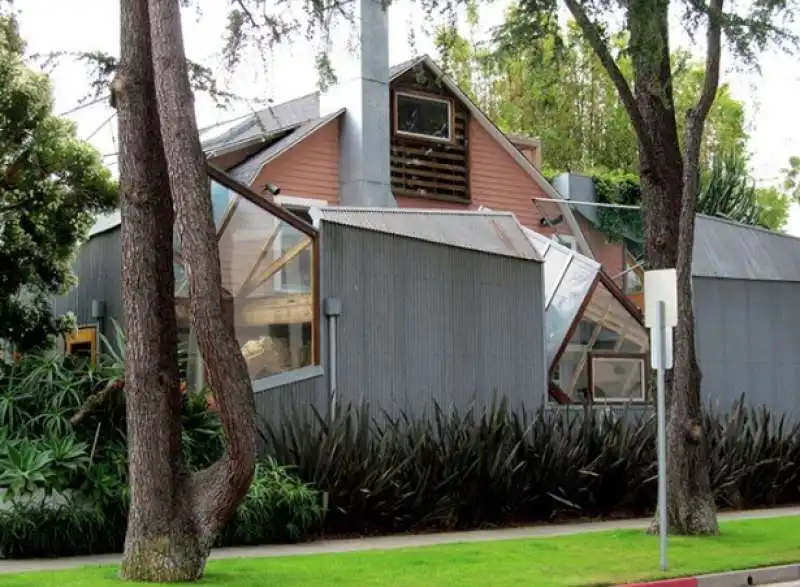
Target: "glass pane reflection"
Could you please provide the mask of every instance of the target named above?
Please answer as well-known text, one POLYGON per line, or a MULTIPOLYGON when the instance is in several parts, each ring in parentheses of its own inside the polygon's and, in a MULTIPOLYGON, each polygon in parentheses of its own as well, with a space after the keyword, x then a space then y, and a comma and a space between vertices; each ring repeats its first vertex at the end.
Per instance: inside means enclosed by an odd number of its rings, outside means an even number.
MULTIPOLYGON (((241 196, 212 180, 212 204, 219 245, 221 275, 226 314, 233 323, 236 337, 247 363, 251 378, 256 379, 306 366, 312 363, 313 279, 313 245, 311 237, 241 196)), ((188 291, 184 268, 180 261, 180 246, 176 239, 175 246, 176 301, 181 338, 187 349, 187 382, 190 389, 200 390, 204 383, 202 360, 188 320, 188 291)))

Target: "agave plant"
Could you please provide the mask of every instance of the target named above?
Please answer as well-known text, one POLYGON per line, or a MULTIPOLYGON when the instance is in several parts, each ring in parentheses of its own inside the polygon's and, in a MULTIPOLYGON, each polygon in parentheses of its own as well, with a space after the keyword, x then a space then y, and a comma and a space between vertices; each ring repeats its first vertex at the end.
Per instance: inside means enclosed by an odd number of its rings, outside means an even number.
POLYGON ((740 152, 736 151, 717 155, 713 160, 710 171, 701 179, 701 186, 697 201, 697 213, 724 218, 745 224, 754 225, 761 225, 761 210, 758 204, 756 186, 749 173, 746 160, 740 152))

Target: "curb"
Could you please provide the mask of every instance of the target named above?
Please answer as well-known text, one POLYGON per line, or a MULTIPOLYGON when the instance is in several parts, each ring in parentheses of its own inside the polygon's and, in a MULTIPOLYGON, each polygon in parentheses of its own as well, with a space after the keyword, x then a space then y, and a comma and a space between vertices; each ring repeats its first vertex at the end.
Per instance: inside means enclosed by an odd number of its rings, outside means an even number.
POLYGON ((620 585, 617 587, 745 587, 795 581, 800 580, 800 564, 785 565, 753 569, 682 578, 620 585))

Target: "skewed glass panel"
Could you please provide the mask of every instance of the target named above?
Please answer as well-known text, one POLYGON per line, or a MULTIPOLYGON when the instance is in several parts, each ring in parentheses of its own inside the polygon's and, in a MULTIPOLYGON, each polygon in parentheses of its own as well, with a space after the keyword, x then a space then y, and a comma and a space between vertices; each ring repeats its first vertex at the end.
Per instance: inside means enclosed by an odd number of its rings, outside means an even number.
POLYGON ((582 316, 581 321, 558 364, 559 380, 555 381, 566 394, 578 401, 592 400, 600 402, 643 400, 644 380, 641 372, 644 359, 637 356, 646 354, 649 345, 647 331, 631 312, 624 306, 601 281, 594 290, 582 316), (591 371, 591 381, 586 377, 591 371))
MULTIPOLYGON (((257 379, 312 364, 313 308, 313 241, 311 237, 257 205, 216 182, 211 181, 212 204, 218 236, 224 308, 233 325, 237 340, 247 363, 251 378, 257 379)), ((185 277, 186 272, 179 258, 179 248, 176 240, 176 299, 181 337, 187 344, 188 354, 187 374, 190 389, 202 389, 202 361, 188 321, 188 290, 185 277)))
POLYGON ((558 350, 562 345, 567 332, 574 321, 599 270, 599 264, 552 239, 524 227, 524 232, 533 246, 544 258, 545 326, 545 343, 548 365, 551 364, 558 350))
POLYGON ((595 278, 597 270, 575 255, 557 286, 550 304, 545 313, 546 331, 546 348, 548 360, 548 364, 552 362, 559 348, 562 344, 570 327, 574 321, 595 278))

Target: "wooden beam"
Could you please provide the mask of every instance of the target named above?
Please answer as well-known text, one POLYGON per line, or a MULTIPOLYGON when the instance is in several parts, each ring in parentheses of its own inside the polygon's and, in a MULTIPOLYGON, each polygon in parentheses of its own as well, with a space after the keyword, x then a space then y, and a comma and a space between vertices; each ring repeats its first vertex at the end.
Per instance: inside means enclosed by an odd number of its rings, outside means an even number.
POLYGON ((235 308, 235 319, 237 326, 252 326, 280 324, 297 324, 312 323, 314 318, 313 297, 310 293, 306 294, 278 296, 274 298, 260 298, 248 299, 239 307, 235 308))
POLYGON ((217 242, 221 240, 224 233, 231 221, 239 205, 241 198, 237 193, 235 197, 232 201, 230 201, 224 213, 219 227, 217 231, 217 242))
POLYGON ((242 296, 242 292, 249 286, 259 267, 262 262, 266 257, 272 247, 284 224, 278 223, 276 227, 266 240, 257 258, 247 276, 241 285, 236 295, 237 298, 242 296))
POLYGON ((257 283, 245 289, 240 293, 240 297, 246 297, 267 281, 304 250, 311 242, 311 238, 305 238, 286 251, 281 257, 271 263, 264 272, 259 277, 257 283))
MULTIPOLYGON (((290 294, 256 298, 236 300, 233 309, 236 328, 256 326, 311 323, 314 318, 313 294, 290 294)), ((176 308, 179 322, 188 324, 188 300, 184 303, 177 303, 176 308)))

